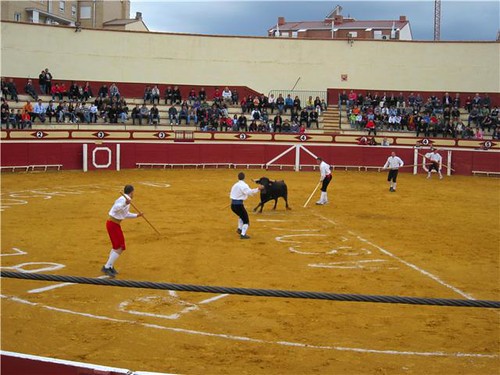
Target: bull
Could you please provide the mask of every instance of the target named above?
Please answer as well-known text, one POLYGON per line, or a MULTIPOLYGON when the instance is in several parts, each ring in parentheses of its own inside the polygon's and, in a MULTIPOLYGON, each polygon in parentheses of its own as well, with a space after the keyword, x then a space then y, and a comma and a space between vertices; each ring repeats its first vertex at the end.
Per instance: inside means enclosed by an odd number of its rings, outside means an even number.
POLYGON ((259 214, 260 212, 261 214, 265 203, 269 201, 274 200, 275 201, 273 209, 274 210, 276 209, 278 198, 281 197, 285 200, 287 210, 291 209, 288 204, 288 197, 287 186, 283 180, 275 181, 277 180, 271 180, 266 177, 262 177, 259 179, 253 181, 265 187, 260 191, 260 203, 252 210, 255 212, 260 208, 259 214))

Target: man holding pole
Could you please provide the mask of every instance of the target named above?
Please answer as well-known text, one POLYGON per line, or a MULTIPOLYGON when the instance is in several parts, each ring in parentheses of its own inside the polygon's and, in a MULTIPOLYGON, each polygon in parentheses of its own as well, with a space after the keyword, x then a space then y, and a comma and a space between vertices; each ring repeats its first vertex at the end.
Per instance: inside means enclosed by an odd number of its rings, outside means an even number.
POLYGON ((328 203, 327 188, 332 178, 331 169, 330 165, 324 162, 322 158, 318 157, 317 162, 319 165, 320 174, 321 192, 320 200, 315 203, 318 205, 323 205, 328 203))
POLYGON ((107 263, 102 267, 101 271, 105 274, 111 277, 115 277, 118 272, 114 269, 114 264, 123 251, 126 249, 124 236, 121 227, 121 221, 127 218, 135 218, 143 216, 143 213, 130 213, 129 210, 134 191, 134 187, 131 185, 126 185, 124 188, 124 194, 117 199, 109 212, 109 216, 106 225, 107 230, 112 243, 112 246, 107 263))
POLYGON ((383 165, 383 169, 389 169, 388 177, 387 180, 390 184, 390 187, 389 191, 391 192, 395 192, 396 191, 397 179, 399 168, 403 167, 404 163, 403 163, 402 159, 399 158, 394 151, 391 154, 388 158, 384 166, 383 165))

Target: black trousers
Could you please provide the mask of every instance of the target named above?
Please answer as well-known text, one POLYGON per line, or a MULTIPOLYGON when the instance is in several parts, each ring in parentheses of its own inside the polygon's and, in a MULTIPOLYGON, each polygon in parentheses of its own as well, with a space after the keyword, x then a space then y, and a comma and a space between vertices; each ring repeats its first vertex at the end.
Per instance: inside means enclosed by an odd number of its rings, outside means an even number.
POLYGON ((231 209, 243 222, 243 224, 249 224, 249 217, 247 212, 243 204, 231 204, 231 209))
POLYGON ((331 181, 332 177, 331 173, 330 175, 326 176, 325 177, 322 182, 322 186, 320 190, 323 192, 326 192, 328 186, 331 181))
POLYGON ((397 179, 398 173, 398 169, 391 169, 388 174, 388 179, 386 180, 390 182, 391 180, 395 183, 397 179))

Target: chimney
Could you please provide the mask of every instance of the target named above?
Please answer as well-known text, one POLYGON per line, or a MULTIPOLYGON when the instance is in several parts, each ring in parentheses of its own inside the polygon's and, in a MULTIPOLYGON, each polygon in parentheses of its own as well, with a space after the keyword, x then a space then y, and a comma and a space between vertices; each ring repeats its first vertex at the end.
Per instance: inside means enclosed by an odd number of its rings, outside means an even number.
POLYGON ((142 20, 142 13, 140 12, 136 12, 136 16, 135 19, 138 20, 142 20))
POLYGON ((278 25, 280 26, 285 24, 285 17, 278 17, 278 25))
POLYGON ((400 16, 399 19, 400 22, 406 22, 407 21, 406 16, 400 16))

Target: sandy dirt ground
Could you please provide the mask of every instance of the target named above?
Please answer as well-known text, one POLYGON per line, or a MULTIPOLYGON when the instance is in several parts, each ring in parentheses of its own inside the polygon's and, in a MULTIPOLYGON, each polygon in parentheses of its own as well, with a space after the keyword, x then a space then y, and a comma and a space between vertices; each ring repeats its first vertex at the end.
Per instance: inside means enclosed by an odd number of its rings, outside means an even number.
MULTIPOLYGON (((111 246, 105 227, 108 210, 125 184, 135 185, 134 203, 162 234, 158 236, 142 218, 122 222, 128 248, 116 263, 120 279, 236 287, 441 298, 499 300, 500 181, 493 178, 451 176, 427 180, 424 175, 399 174, 397 193, 389 193, 385 173, 335 171, 329 190, 330 204, 316 207, 317 194, 306 208, 302 207, 319 180, 319 172, 245 170, 250 187, 256 186, 250 179, 265 176, 287 182, 291 212, 279 200, 276 212, 267 203, 262 214, 250 213, 250 241, 240 240, 236 233, 237 217, 230 211, 228 193, 237 178, 237 170, 129 170, 117 172, 63 172, 1 174, 2 269, 98 278, 111 246)), ((188 374, 491 374, 499 372, 499 311, 481 308, 439 307, 273 298, 135 289, 104 286, 70 285, 3 278, 1 288, 1 345, 4 350, 138 370, 188 374)), ((257 205, 258 197, 251 197, 245 205, 249 210, 257 205)))

